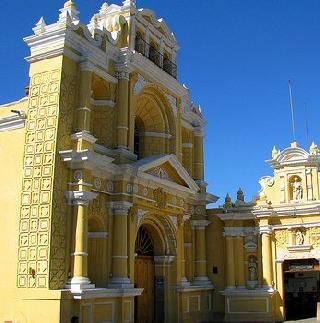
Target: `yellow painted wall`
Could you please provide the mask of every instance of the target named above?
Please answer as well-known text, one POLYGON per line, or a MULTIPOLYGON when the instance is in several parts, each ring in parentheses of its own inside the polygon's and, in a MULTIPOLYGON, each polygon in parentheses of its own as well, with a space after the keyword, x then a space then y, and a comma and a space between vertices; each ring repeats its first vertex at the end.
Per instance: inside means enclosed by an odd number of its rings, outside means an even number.
MULTIPOLYGON (((23 156, 24 128, 16 130, 0 132, 0 160, 5 162, 0 169, 0 176, 1 180, 0 191, 0 203, 1 207, 0 226, 2 230, 0 237, 0 242, 2 258, 6 260, 1 262, 0 271, 1 278, 0 281, 1 298, 0 315, 0 321, 10 320, 14 319, 15 305, 14 301, 16 292, 15 288, 17 280, 17 257, 18 235, 19 221, 21 181, 23 166, 23 156)), ((26 110, 26 103, 13 105, 5 108, 0 108, 0 117, 4 117, 12 114, 11 109, 21 109, 26 110)))
POLYGON ((222 221, 218 218, 216 214, 219 210, 207 210, 208 219, 212 223, 206 228, 207 242, 207 254, 208 276, 213 283, 215 289, 213 293, 213 312, 224 312, 224 296, 220 293, 225 287, 225 255, 226 255, 224 239, 223 234, 223 230, 224 226, 222 221), (218 273, 216 274, 213 273, 213 269, 214 265, 218 269, 218 273))

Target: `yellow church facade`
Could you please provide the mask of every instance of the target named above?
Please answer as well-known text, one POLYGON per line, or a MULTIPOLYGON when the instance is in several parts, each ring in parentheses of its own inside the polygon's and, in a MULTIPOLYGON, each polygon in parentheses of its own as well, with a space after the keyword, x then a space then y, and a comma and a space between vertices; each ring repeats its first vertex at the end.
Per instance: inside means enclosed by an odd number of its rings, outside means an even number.
POLYGON ((216 201, 217 197, 206 192, 203 157, 204 120, 199 107, 191 103, 189 90, 177 81, 176 55, 179 48, 176 39, 162 19, 157 19, 153 11, 136 8, 135 1, 125 0, 121 6, 104 4, 87 26, 80 21, 75 3, 71 0, 65 3, 56 22, 48 25, 42 17, 33 29, 34 34, 24 39, 30 49, 29 64, 30 85, 26 90, 26 96, 19 101, 2 106, 0 112, 1 177, 5 185, 1 185, 1 226, 4 230, 1 236, 2 266, 0 321, 11 322, 192 322, 209 319, 213 312, 212 293, 214 287, 207 274, 206 228, 209 224, 206 213, 206 205, 216 201))
POLYGON ((307 152, 295 143, 283 151, 273 150, 270 163, 275 175, 261 178, 262 189, 254 201, 247 203, 240 189, 234 203, 228 195, 222 208, 208 209, 207 205, 219 199, 206 191, 203 143, 206 123, 199 107, 192 102, 188 88, 178 82, 176 59, 179 46, 175 37, 166 24, 150 10, 137 8, 134 0, 124 0, 121 6, 104 3, 88 24, 81 23, 75 2, 71 1, 65 3, 56 22, 48 25, 42 17, 25 40, 31 51, 28 58, 30 82, 23 99, 0 106, 0 175, 3 183, 0 187, 1 224, 0 246, 2 251, 0 321, 20 323, 29 322, 89 322, 188 322, 233 321, 278 321, 314 314, 320 290, 319 267, 320 251, 320 193, 319 176, 320 151, 314 143, 307 152), (304 304, 305 312, 297 311, 304 304))
POLYGON ((218 252, 210 252, 209 264, 222 268, 224 274, 212 279, 217 287, 215 293, 218 300, 217 304, 224 311, 225 319, 232 321, 277 321, 301 319, 305 319, 317 316, 317 304, 320 298, 320 268, 319 264, 320 256, 320 197, 319 174, 320 151, 317 146, 313 143, 308 151, 301 149, 295 141, 290 147, 281 151, 274 148, 272 152, 272 159, 267 161, 274 171, 273 176, 265 176, 260 179, 261 190, 253 202, 246 203, 241 188, 237 194, 237 199, 234 203, 227 194, 223 209, 208 210, 210 222, 215 228, 213 235, 213 243, 223 238, 223 242, 217 245, 223 250, 218 252))

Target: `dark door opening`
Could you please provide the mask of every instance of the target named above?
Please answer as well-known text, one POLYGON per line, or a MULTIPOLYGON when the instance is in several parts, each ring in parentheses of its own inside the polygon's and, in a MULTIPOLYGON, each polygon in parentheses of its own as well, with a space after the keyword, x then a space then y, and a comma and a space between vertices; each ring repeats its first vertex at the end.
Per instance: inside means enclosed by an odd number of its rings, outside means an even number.
POLYGON ((137 235, 135 247, 136 256, 135 261, 135 287, 144 289, 141 296, 135 297, 135 323, 160 323, 164 322, 164 278, 155 275, 154 256, 154 248, 153 241, 146 228, 142 226, 139 230, 137 235))
POLYGON ((303 259, 297 260, 285 261, 284 268, 285 303, 286 315, 286 320, 295 320, 312 318, 317 316, 317 303, 319 300, 320 293, 319 266, 318 261, 314 259, 303 259))

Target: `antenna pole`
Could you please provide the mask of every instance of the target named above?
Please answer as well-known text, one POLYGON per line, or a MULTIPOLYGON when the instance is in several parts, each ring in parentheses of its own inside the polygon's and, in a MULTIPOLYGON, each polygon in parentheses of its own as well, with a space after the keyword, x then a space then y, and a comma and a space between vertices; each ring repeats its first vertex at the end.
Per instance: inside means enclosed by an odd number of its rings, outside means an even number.
POLYGON ((309 129, 308 120, 307 107, 307 103, 305 103, 305 119, 306 119, 305 121, 306 125, 306 129, 307 143, 309 143, 309 129))
POLYGON ((290 80, 288 81, 289 91, 290 105, 291 111, 292 127, 293 136, 294 142, 296 142, 295 129, 294 111, 293 103, 292 92, 291 82, 290 80))

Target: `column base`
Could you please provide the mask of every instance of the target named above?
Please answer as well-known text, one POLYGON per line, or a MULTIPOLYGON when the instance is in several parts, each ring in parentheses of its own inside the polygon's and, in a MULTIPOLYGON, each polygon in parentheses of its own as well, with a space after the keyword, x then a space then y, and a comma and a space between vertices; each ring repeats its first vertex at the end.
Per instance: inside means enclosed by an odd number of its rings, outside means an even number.
POLYGON ((179 283, 179 286, 183 287, 190 286, 190 282, 188 281, 186 277, 182 277, 179 283))
POLYGON ((133 285, 127 277, 112 277, 108 285, 108 288, 119 288, 123 289, 134 288, 134 283, 133 285))
POLYGON ((67 281, 66 287, 67 289, 71 289, 71 291, 80 291, 88 289, 94 289, 95 287, 95 285, 90 283, 92 282, 86 277, 74 277, 67 281))
POLYGON ((212 285, 212 283, 207 276, 198 276, 200 277, 195 277, 192 283, 192 285, 199 286, 205 286, 212 285))

